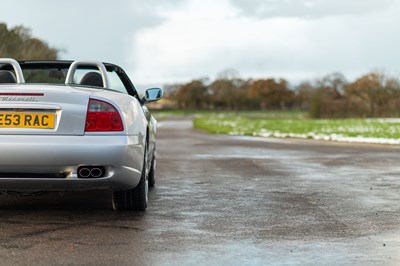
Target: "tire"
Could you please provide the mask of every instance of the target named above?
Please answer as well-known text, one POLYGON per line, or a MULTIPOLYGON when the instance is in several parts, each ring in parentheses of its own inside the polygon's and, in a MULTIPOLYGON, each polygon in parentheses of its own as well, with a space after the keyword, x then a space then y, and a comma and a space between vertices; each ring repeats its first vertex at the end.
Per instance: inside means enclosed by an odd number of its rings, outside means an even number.
POLYGON ((153 158, 151 164, 149 173, 148 177, 148 181, 149 187, 154 187, 155 183, 156 166, 156 157, 154 153, 153 158))
POLYGON ((149 184, 146 172, 147 158, 147 146, 145 149, 145 153, 141 178, 138 185, 134 188, 129 190, 123 191, 113 191, 112 201, 113 209, 117 211, 143 211, 147 208, 148 196, 148 188, 149 184))

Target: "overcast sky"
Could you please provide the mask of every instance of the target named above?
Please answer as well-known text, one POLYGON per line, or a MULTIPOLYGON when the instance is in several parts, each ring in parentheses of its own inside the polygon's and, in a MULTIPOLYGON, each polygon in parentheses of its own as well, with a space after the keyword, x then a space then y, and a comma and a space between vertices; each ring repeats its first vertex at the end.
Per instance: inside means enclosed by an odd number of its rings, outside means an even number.
POLYGON ((21 0, 17 1, 4 1, 1 6, 0 21, 7 23, 10 27, 21 24, 31 29, 34 36, 44 40, 50 45, 66 51, 60 54, 62 59, 94 59, 115 63, 126 69, 135 84, 152 85, 188 81, 195 78, 213 77, 224 69, 236 69, 243 78, 285 77, 294 85, 303 80, 314 79, 333 72, 341 72, 350 80, 373 70, 380 70, 392 75, 400 76, 400 0, 167 0, 120 0, 116 1, 74 0, 65 1, 43 0, 21 0))

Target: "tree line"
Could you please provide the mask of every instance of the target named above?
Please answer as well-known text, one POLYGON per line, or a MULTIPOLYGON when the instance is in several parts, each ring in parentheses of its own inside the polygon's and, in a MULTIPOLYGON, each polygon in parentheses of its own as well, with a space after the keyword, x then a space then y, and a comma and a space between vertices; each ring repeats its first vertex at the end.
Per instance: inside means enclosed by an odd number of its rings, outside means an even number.
POLYGON ((329 74, 317 80, 304 82, 292 88, 287 80, 274 78, 245 80, 233 77, 220 77, 211 82, 204 80, 194 80, 187 83, 166 86, 166 98, 170 100, 171 107, 180 109, 213 110, 295 110, 308 111, 311 118, 339 118, 362 117, 392 117, 400 115, 400 83, 398 79, 381 72, 370 72, 358 78, 352 82, 348 82, 342 74, 338 73, 329 74))
POLYGON ((59 50, 55 48, 51 47, 45 42, 39 39, 32 36, 30 29, 23 26, 16 26, 9 29, 5 23, 0 23, 0 58, 13 58, 17 60, 37 60, 41 59, 44 60, 48 59, 50 60, 58 58, 59 50))

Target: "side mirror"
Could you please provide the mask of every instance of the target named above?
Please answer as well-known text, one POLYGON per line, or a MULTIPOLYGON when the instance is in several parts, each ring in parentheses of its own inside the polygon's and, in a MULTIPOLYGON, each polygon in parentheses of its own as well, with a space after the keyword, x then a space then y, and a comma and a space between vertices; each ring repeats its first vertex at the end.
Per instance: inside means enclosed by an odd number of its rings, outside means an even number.
POLYGON ((143 98, 143 102, 146 103, 148 103, 160 100, 163 96, 163 90, 160 88, 151 88, 146 90, 145 95, 143 98))

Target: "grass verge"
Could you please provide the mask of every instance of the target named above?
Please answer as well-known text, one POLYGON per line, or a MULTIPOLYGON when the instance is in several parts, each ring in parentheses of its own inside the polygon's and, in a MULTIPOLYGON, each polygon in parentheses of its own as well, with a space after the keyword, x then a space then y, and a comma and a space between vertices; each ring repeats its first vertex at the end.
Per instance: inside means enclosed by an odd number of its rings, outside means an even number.
POLYGON ((400 119, 322 119, 320 120, 308 119, 300 115, 290 117, 287 113, 279 115, 264 112, 264 115, 251 113, 223 114, 210 114, 197 116, 194 121, 194 127, 211 133, 215 133, 235 135, 244 135, 270 137, 290 137, 331 140, 339 140, 349 138, 387 139, 396 140, 400 139, 400 119))

